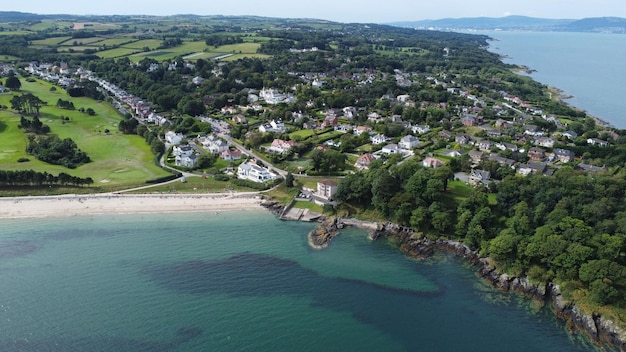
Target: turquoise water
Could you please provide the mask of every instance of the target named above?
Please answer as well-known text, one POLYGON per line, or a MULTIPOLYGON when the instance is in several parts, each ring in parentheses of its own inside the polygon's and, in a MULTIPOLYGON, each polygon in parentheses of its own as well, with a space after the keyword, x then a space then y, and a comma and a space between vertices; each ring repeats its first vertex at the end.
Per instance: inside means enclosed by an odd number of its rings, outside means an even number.
POLYGON ((517 296, 494 291, 477 278, 472 269, 448 257, 419 262, 407 258, 385 241, 370 242, 362 230, 345 229, 325 251, 314 251, 307 246, 306 234, 315 225, 295 222, 281 222, 263 210, 242 212, 136 215, 108 215, 57 219, 0 220, 0 351, 415 351, 586 351, 595 350, 583 338, 569 335, 549 310, 533 308, 533 304, 517 296))
POLYGON ((542 83, 557 87, 574 98, 567 100, 568 104, 583 109, 590 114, 610 123, 618 128, 626 129, 626 116, 624 112, 626 105, 623 98, 625 92, 626 70, 626 35, 602 33, 531 32, 488 31, 490 32, 480 32, 498 40, 491 43, 490 51, 507 56, 504 62, 524 65, 537 71, 529 76, 542 83))

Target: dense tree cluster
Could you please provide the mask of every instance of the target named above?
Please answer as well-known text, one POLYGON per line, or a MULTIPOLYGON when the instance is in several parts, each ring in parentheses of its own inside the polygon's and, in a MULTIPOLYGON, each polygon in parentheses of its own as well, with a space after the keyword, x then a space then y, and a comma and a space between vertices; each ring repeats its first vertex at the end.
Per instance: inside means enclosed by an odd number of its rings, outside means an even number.
POLYGON ((38 134, 45 134, 50 132, 50 126, 46 125, 41 122, 38 116, 34 116, 32 121, 25 117, 21 115, 19 127, 28 132, 38 134))
POLYGON ((31 93, 25 93, 27 94, 17 95, 13 96, 10 101, 11 105, 11 108, 20 112, 27 114, 35 115, 39 115, 40 110, 42 106, 47 103, 31 93))
POLYGON ((28 137, 29 142, 26 151, 40 160, 51 164, 62 165, 68 168, 75 168, 81 164, 87 163, 91 161, 85 152, 79 150, 75 142, 68 138, 61 140, 57 135, 32 135, 28 137))

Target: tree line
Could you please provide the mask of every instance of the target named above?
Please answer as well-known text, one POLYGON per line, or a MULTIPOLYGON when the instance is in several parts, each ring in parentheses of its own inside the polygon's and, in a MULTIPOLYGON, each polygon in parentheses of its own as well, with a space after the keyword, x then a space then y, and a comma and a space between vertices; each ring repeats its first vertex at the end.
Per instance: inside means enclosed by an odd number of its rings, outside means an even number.
POLYGON ((69 185, 80 186, 93 184, 93 179, 89 177, 85 178, 76 177, 62 172, 55 176, 55 175, 45 172, 39 172, 32 170, 18 170, 14 171, 10 170, 0 170, 0 186, 34 186, 69 185))

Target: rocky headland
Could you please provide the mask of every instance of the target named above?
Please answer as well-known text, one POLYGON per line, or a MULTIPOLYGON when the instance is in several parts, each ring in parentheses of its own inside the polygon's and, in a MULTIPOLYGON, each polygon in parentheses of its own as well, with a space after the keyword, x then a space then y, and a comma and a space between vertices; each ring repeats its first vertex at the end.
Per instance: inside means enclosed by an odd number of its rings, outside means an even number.
MULTIPOLYGON (((552 305, 556 315, 564 320, 572 331, 580 332, 588 336, 599 345, 626 351, 626 330, 597 313, 588 314, 582 311, 575 303, 564 298, 561 293, 558 285, 548 282, 533 282, 525 276, 511 276, 499 270, 489 258, 482 256, 464 244, 457 241, 442 239, 431 239, 414 232, 411 228, 405 227, 389 222, 383 223, 359 220, 351 218, 322 219, 319 226, 308 234, 308 244, 315 249, 323 249, 328 247, 332 239, 339 234, 339 230, 347 226, 353 226, 368 231, 368 237, 372 240, 376 240, 382 237, 391 238, 398 242, 401 250, 412 257, 425 259, 431 257, 438 251, 451 254, 464 260, 475 267, 477 274, 496 288, 503 291, 517 292, 552 305)), ((279 203, 266 201, 261 204, 278 216, 285 207, 279 203)))
POLYGON ((436 251, 442 251, 462 258, 475 267, 478 274, 499 290, 517 292, 548 303, 554 308, 555 314, 566 321, 569 328, 574 331, 583 333, 590 337, 597 344, 626 351, 626 330, 597 313, 588 314, 582 311, 575 303, 564 298, 561 293, 558 285, 548 282, 532 282, 525 276, 511 276, 501 271, 486 257, 482 256, 465 245, 456 241, 441 239, 431 239, 416 235, 397 225, 385 225, 375 232, 374 239, 384 236, 400 240, 402 251, 414 257, 425 258, 432 256, 436 251))

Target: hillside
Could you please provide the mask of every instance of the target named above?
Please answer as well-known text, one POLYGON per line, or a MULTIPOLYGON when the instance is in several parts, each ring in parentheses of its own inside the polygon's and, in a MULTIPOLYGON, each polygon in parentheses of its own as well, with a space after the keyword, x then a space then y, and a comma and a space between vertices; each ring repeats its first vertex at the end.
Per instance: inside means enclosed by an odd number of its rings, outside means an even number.
POLYGON ((483 17, 473 18, 450 18, 434 20, 427 20, 407 22, 401 22, 389 23, 396 26, 424 29, 451 30, 515 30, 538 31, 593 32, 626 33, 626 19, 613 17, 587 18, 578 20, 574 19, 553 19, 537 18, 521 16, 506 16, 508 17, 496 18, 483 17))

